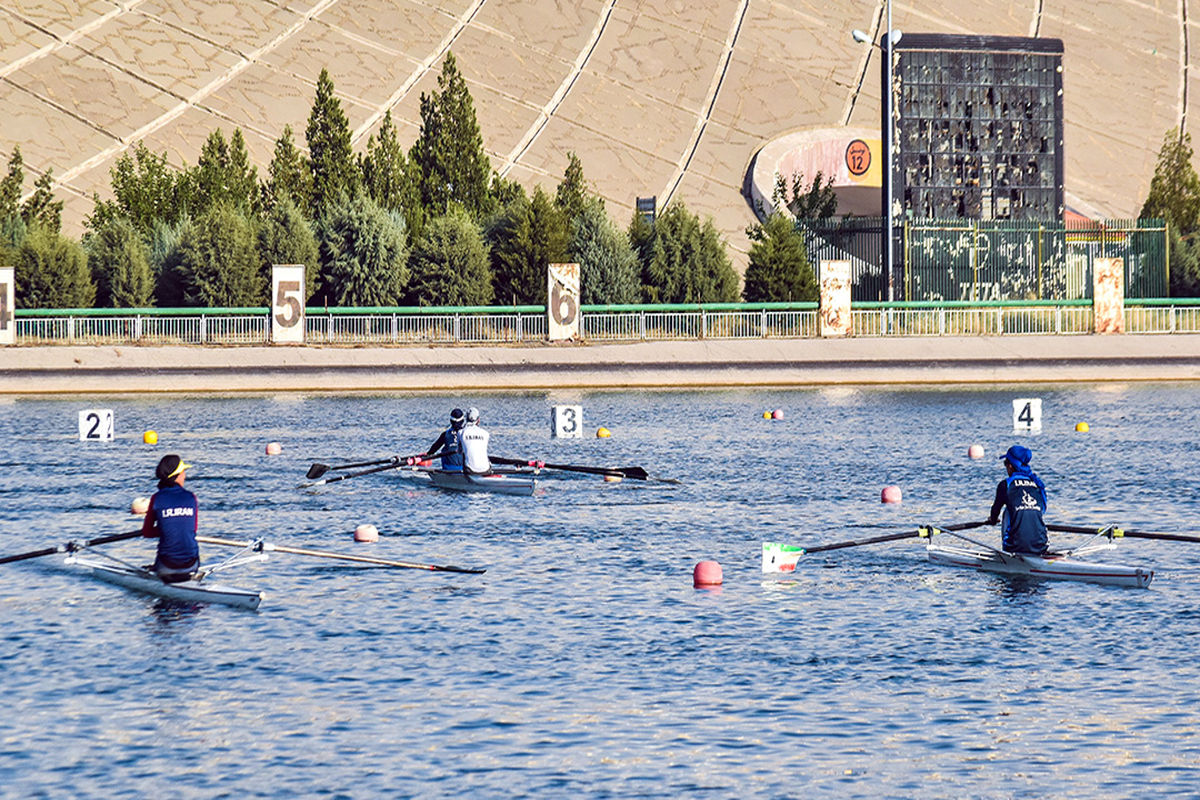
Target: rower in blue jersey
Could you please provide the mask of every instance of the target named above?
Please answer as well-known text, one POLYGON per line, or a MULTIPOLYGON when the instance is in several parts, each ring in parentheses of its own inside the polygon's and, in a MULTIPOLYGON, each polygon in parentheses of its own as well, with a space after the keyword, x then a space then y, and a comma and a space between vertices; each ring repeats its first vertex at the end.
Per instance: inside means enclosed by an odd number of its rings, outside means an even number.
POLYGON ((427 456, 433 456, 442 451, 441 468, 446 471, 461 472, 463 468, 463 450, 461 434, 465 421, 464 412, 459 408, 454 408, 450 415, 450 426, 441 433, 439 437, 427 451, 427 456))
POLYGON ((1043 518, 1047 505, 1047 499, 1044 482, 1029 466, 1033 453, 1026 447, 1015 445, 1010 447, 1003 458, 1008 476, 997 484, 995 497, 990 513, 988 523, 993 525, 1002 520, 1002 544, 1005 551, 1023 554, 1041 555, 1047 550, 1047 531, 1043 518))
POLYGON ((155 563, 150 567, 165 583, 174 583, 188 580, 199 567, 199 554, 196 534, 198 527, 198 503, 195 495, 183 487, 189 466, 178 455, 170 454, 163 457, 157 465, 158 490, 151 498, 142 529, 142 536, 159 539, 155 563))

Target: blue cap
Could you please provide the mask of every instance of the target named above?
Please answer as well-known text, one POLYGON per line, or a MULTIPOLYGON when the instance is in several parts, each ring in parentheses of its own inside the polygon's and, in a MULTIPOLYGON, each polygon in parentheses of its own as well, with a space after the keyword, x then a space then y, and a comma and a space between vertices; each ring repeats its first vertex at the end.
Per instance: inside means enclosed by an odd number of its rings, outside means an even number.
POLYGON ((1001 458, 1011 464, 1015 467, 1019 466, 1028 465, 1032 458, 1032 453, 1030 449, 1020 445, 1014 445, 1008 449, 1006 453, 1001 458))
POLYGON ((450 418, 452 422, 458 422, 464 420, 464 413, 462 409, 458 408, 454 408, 450 414, 450 418))

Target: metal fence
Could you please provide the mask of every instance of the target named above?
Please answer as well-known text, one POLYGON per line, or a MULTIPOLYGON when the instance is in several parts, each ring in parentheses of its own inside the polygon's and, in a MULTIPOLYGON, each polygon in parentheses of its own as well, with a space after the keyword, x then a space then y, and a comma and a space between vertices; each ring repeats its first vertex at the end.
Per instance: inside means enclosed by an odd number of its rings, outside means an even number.
POLYGON ((1074 220, 1064 224, 1003 220, 907 220, 897 224, 893 241, 898 243, 891 285, 881 265, 882 217, 798 221, 798 227, 804 235, 812 264, 825 259, 851 260, 852 298, 856 301, 955 301, 1070 300, 1091 298, 1093 259, 1111 257, 1124 259, 1125 291, 1127 298, 1163 298, 1168 292, 1169 262, 1167 227, 1161 220, 1074 220))
MULTIPOLYGON (((16 320, 17 344, 113 344, 266 345, 270 340, 270 318, 264 309, 18 310, 16 320)), ((309 309, 305 317, 308 344, 333 345, 512 344, 546 340, 546 313, 541 306, 512 309, 309 309)), ((584 341, 597 342, 780 338, 812 338, 820 335, 816 303, 776 304, 706 304, 698 306, 584 306, 581 311, 581 334, 584 341)), ((1087 334, 1095 330, 1091 300, 1064 301, 857 303, 852 306, 852 336, 960 336, 964 335, 1087 334)), ((1130 299, 1124 309, 1127 333, 1200 333, 1200 299, 1130 299)))

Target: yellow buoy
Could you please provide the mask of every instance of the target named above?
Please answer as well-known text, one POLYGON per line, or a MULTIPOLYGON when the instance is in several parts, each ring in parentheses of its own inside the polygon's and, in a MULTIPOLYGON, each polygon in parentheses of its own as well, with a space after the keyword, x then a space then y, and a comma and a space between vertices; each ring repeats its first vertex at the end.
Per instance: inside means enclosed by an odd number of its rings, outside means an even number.
POLYGON ((1075 429, 1078 432, 1087 432, 1091 429, 1087 422, 1080 422, 1076 424, 1075 429))
POLYGON ((597 429, 596 436, 598 438, 610 438, 611 434, 610 430, 603 426, 597 429))
POLYGON ((762 417, 765 419, 772 419, 773 415, 772 411, 768 410, 762 413, 762 417))
POLYGON ((153 430, 146 430, 143 434, 143 442, 152 445, 157 444, 158 440, 158 434, 153 430))

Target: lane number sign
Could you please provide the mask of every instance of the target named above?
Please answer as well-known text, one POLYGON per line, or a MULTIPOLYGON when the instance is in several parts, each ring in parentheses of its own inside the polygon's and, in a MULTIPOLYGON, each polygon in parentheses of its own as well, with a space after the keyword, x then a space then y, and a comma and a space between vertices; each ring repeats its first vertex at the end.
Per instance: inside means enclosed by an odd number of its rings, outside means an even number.
POLYGON ((1042 400, 1038 398, 1021 398, 1012 400, 1013 410, 1013 425, 1014 431, 1040 431, 1042 426, 1042 400))
POLYGON ((79 412, 78 428, 80 441, 113 441, 114 435, 114 415, 112 409, 86 409, 79 412))
POLYGON ((272 343, 292 343, 303 344, 305 340, 305 316, 304 312, 305 290, 305 265, 274 265, 272 269, 272 286, 271 327, 272 343))
POLYGON ((583 425, 582 406, 573 406, 560 405, 552 407, 552 438, 581 438, 583 425))
POLYGON ((0 345, 12 345, 16 343, 16 336, 14 310, 14 268, 10 267, 0 268, 0 345))
POLYGON ((580 285, 579 263, 553 263, 548 265, 548 320, 547 331, 548 339, 552 341, 578 339, 580 332, 579 307, 580 285))

